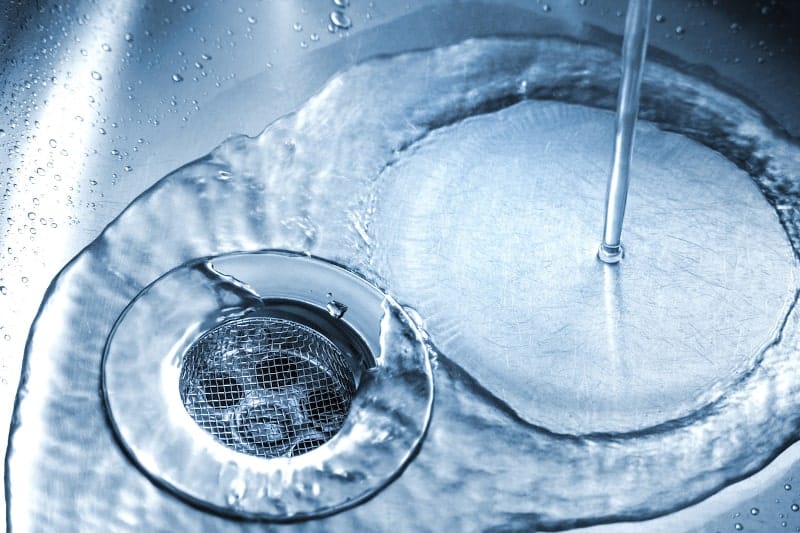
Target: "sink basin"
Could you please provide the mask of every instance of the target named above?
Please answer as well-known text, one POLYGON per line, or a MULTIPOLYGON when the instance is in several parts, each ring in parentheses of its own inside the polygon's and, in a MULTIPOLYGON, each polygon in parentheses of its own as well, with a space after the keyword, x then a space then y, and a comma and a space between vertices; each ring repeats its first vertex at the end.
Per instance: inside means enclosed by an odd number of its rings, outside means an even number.
MULTIPOLYGON (((0 122, 0 149, 9 156, 0 171, 5 193, 0 204, 2 247, 0 251, 0 379, 0 426, 10 427, 21 369, 31 375, 43 369, 22 367, 25 339, 50 282, 67 263, 98 236, 127 205, 166 174, 208 153, 233 134, 257 135, 276 119, 299 109, 339 72, 369 59, 461 43, 469 39, 496 36, 552 37, 618 51, 626 3, 570 0, 546 2, 417 2, 408 5, 382 2, 249 2, 235 6, 210 1, 143 4, 132 2, 41 4, 22 2, 4 5, 0 33, 3 118, 0 122)), ((730 92, 766 114, 773 126, 794 137, 800 135, 800 59, 796 37, 800 13, 792 2, 654 2, 649 57, 730 92)), ((792 481, 800 452, 795 444, 754 475, 684 509, 653 520, 647 529, 726 530, 738 523, 748 530, 776 528, 784 521, 796 528, 792 505, 797 497, 792 481)), ((21 530, 45 529, 59 520, 45 510, 30 510, 21 498, 12 499, 8 511, 9 527, 21 530)), ((598 530, 641 530, 643 524, 618 522, 594 526, 598 530)), ((104 340, 109 331, 93 330, 89 322, 77 334, 104 340)), ((20 400, 35 404, 38 391, 31 387, 20 389, 20 400)), ((147 233, 153 241, 166 238, 166 224, 147 233)), ((69 466, 79 484, 84 466, 78 462, 69 466)), ((134 530, 135 517, 113 517, 134 530)), ((54 330, 47 335, 57 339, 64 331, 54 330)), ((103 295, 95 295, 98 306, 104 305, 103 295)))

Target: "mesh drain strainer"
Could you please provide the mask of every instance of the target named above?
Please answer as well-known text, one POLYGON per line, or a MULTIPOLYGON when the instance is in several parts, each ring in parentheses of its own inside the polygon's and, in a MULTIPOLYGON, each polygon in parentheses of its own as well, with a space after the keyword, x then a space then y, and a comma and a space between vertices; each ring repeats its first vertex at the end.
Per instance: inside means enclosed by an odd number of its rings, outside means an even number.
POLYGON ((314 329, 290 320, 270 317, 257 317, 230 321, 203 335, 186 353, 180 378, 180 393, 185 407, 195 422, 224 444, 234 450, 265 458, 300 455, 323 444, 339 431, 350 406, 356 387, 355 379, 344 354, 330 341, 314 329))
POLYGON ((348 270, 311 256, 266 250, 197 259, 172 270, 141 291, 120 316, 108 340, 103 363, 103 387, 110 420, 124 449, 151 479, 194 504, 240 517, 283 521, 325 515, 361 502, 393 480, 416 452, 429 422, 433 399, 433 382, 425 338, 409 315, 393 299, 348 270))

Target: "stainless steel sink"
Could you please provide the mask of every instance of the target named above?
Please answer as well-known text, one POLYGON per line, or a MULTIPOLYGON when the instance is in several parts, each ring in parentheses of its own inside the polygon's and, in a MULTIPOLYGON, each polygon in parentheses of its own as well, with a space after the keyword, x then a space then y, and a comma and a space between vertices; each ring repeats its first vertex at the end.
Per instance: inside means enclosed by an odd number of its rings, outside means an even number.
MULTIPOLYGON (((15 0, 0 7, 0 185, 0 427, 9 428, 27 334, 48 285, 65 264, 96 237, 134 198, 170 171, 205 154, 232 134, 256 135, 277 118, 298 108, 337 71, 372 57, 456 43, 470 37, 497 35, 554 35, 618 47, 624 20, 625 2, 612 0, 514 0, 492 2, 424 1, 406 3, 353 0, 349 2, 247 1, 231 4, 215 0, 154 2, 116 1, 34 2, 15 0), (352 25, 348 28, 331 26, 333 12, 345 13, 352 25)), ((654 1, 650 57, 682 65, 682 69, 724 87, 764 111, 792 136, 800 136, 800 8, 792 1, 654 1)), ((800 448, 794 444, 764 470, 687 509, 655 520, 647 529, 731 530, 739 522, 748 530, 777 529, 783 521, 800 528, 800 515, 789 506, 800 498, 790 484, 800 489, 800 448)), ((642 524, 611 524, 596 530, 642 530, 642 524)), ((153 228, 152 239, 159 239, 159 228, 153 228)))

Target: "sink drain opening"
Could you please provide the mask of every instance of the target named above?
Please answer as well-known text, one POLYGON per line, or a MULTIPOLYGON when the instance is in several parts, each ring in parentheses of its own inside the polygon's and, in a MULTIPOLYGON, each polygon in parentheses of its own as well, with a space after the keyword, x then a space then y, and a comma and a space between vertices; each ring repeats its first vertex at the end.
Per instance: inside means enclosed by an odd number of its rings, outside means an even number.
POLYGON ((169 271, 140 292, 122 312, 107 341, 103 364, 103 389, 111 423, 121 443, 145 474, 168 490, 211 511, 238 517, 285 521, 322 516, 360 503, 387 485, 415 455, 430 420, 433 398, 433 380, 425 338, 409 314, 390 296, 347 269, 317 258, 279 250, 201 257, 169 271))
POLYGON ((222 443, 237 451, 264 458, 299 455, 321 446, 339 431, 349 410, 358 385, 348 357, 322 333, 308 326, 288 319, 273 317, 254 317, 229 321, 206 333, 187 349, 179 383, 182 402, 193 420, 222 443))

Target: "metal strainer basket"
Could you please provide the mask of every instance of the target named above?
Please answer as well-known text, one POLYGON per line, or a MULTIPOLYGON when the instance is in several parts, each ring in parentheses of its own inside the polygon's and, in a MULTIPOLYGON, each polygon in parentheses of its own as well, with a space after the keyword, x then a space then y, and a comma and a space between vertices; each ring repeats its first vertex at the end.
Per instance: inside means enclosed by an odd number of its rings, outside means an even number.
POLYGON ((264 458, 299 455, 318 447, 334 436, 341 428, 356 390, 355 377, 342 351, 322 334, 304 324, 278 317, 252 317, 228 321, 202 336, 186 351, 180 377, 180 392, 183 404, 194 421, 223 444, 237 451, 264 458))
POLYGON ((154 482, 192 503, 214 512, 248 519, 290 521, 327 515, 362 502, 394 480, 417 452, 430 420, 434 386, 427 345, 414 320, 392 297, 345 268, 309 255, 273 250, 197 258, 167 273, 140 292, 122 312, 107 341, 103 362, 103 391, 110 421, 124 449, 154 482))

